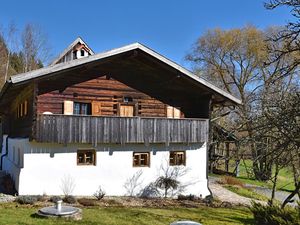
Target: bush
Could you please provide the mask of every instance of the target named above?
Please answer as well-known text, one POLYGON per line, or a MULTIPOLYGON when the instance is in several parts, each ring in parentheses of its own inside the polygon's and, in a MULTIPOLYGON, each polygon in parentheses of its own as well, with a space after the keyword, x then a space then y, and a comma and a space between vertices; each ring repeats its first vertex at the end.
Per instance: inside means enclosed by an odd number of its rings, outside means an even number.
POLYGON ((60 200, 61 200, 63 199, 59 196, 52 196, 50 199, 51 202, 55 203, 60 200))
POLYGON ((29 196, 21 196, 17 197, 15 201, 19 203, 20 204, 28 204, 32 205, 38 201, 38 197, 36 196, 31 196, 27 195, 29 196))
POLYGON ((278 206, 274 205, 273 206, 267 205, 265 206, 258 203, 253 202, 251 207, 250 209, 254 216, 255 224, 260 225, 300 225, 300 207, 297 208, 299 209, 289 207, 282 209, 278 206))
POLYGON ((94 197, 98 198, 97 199, 97 200, 101 200, 105 195, 106 194, 104 190, 103 191, 100 185, 94 194, 94 197))
POLYGON ((183 200, 188 200, 193 201, 197 199, 195 195, 190 195, 192 194, 188 195, 178 195, 177 199, 180 201, 183 200))
POLYGON ((64 202, 67 203, 71 204, 75 204, 77 201, 75 197, 71 195, 67 196, 66 195, 63 199, 64 202))
POLYGON ((97 204, 94 199, 82 198, 83 199, 78 199, 78 203, 84 206, 96 206, 97 204))
POLYGON ((244 186, 244 183, 237 179, 237 178, 229 176, 225 176, 223 177, 222 178, 220 182, 223 184, 232 185, 234 185, 242 187, 244 186))

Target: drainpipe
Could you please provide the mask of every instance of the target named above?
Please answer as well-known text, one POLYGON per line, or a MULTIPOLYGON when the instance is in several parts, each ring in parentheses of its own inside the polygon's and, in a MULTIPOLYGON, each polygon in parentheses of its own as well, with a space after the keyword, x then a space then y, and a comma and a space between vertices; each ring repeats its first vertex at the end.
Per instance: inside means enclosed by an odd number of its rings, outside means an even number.
POLYGON ((3 161, 4 157, 8 155, 8 140, 9 136, 7 134, 6 140, 6 144, 5 148, 6 148, 5 154, 2 155, 1 158, 0 170, 4 169, 3 168, 3 161))

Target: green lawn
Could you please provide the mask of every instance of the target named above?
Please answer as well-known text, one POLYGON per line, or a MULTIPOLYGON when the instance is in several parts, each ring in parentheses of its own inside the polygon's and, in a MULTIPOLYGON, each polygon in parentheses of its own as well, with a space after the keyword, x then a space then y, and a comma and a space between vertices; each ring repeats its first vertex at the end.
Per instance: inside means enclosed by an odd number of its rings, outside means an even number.
MULTIPOLYGON (((258 181, 254 179, 253 174, 251 176, 252 166, 252 161, 250 160, 245 160, 245 165, 243 161, 240 162, 239 175, 238 179, 239 179, 244 183, 252 184, 254 185, 263 186, 271 188, 273 184, 269 181, 270 182, 264 182, 258 181), (250 171, 250 175, 248 174, 249 173, 250 171)), ((294 190, 295 186, 294 185, 292 172, 288 169, 284 168, 279 172, 277 189, 279 190, 290 191, 294 190)), ((229 171, 233 171, 235 167, 235 162, 231 159, 229 166, 230 166, 229 171)), ((221 169, 224 169, 224 165, 221 165, 217 168, 221 169)))
POLYGON ((257 193, 252 190, 253 189, 241 187, 235 186, 225 185, 224 187, 229 190, 241 196, 242 196, 253 199, 258 200, 264 201, 268 201, 268 197, 265 196, 257 193))
POLYGON ((83 209, 83 220, 79 221, 68 221, 60 219, 50 219, 36 218, 35 213, 39 208, 35 206, 24 206, 13 203, 0 204, 0 225, 41 225, 39 224, 47 225, 56 225, 60 224, 65 225, 70 224, 74 225, 78 224, 91 225, 167 225, 176 220, 183 220, 187 219, 199 222, 205 225, 216 225, 251 224, 253 223, 253 217, 250 211, 245 208, 212 208, 208 207, 192 208, 162 208, 164 209, 153 208, 107 207, 107 208, 98 207, 86 208, 83 209))

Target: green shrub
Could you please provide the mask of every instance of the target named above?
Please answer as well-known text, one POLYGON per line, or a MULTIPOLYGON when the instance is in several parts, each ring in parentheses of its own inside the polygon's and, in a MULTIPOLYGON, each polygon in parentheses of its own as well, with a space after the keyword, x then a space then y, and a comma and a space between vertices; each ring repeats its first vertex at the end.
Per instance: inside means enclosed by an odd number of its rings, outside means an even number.
POLYGON ((32 205, 38 201, 38 197, 36 196, 32 196, 29 195, 25 196, 21 196, 17 197, 15 201, 19 203, 20 204, 28 204, 32 205))
POLYGON ((52 196, 50 199, 51 202, 55 203, 60 200, 61 200, 63 199, 59 196, 52 196))
POLYGON ((81 198, 83 199, 78 199, 78 203, 84 206, 96 206, 97 204, 95 199, 81 198))
POLYGON ((67 203, 71 204, 75 204, 77 201, 75 197, 71 195, 67 196, 66 195, 63 199, 64 202, 67 203))
POLYGON ((296 208, 287 207, 283 209, 276 205, 271 206, 269 205, 262 205, 258 203, 253 202, 251 207, 250 209, 254 216, 255 224, 260 225, 300 225, 300 208, 296 209, 296 208))

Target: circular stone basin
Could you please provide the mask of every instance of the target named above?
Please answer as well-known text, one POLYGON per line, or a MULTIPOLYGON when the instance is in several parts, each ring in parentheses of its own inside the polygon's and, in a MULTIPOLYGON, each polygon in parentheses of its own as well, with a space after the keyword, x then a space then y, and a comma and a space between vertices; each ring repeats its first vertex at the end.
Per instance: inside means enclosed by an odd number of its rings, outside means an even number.
POLYGON ((190 221, 177 221, 170 224, 171 225, 203 225, 201 224, 196 222, 190 221))
POLYGON ((81 209, 75 207, 69 206, 61 206, 61 208, 59 211, 56 207, 52 206, 53 207, 45 207, 39 210, 37 214, 40 216, 47 217, 58 217, 67 218, 71 219, 78 220, 82 219, 82 213, 81 209))

